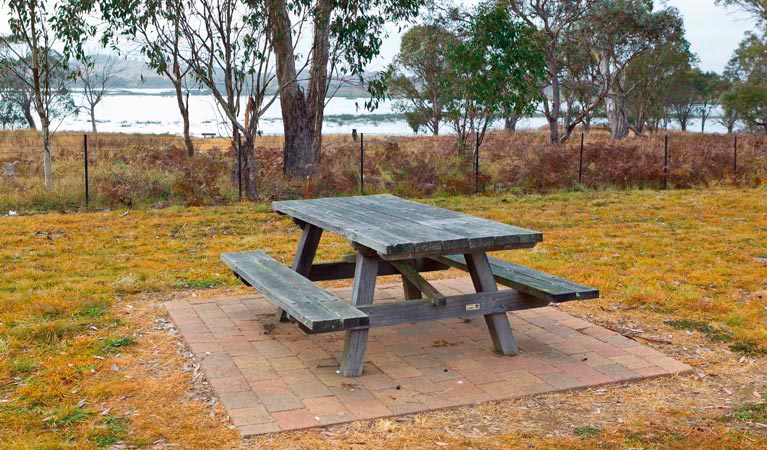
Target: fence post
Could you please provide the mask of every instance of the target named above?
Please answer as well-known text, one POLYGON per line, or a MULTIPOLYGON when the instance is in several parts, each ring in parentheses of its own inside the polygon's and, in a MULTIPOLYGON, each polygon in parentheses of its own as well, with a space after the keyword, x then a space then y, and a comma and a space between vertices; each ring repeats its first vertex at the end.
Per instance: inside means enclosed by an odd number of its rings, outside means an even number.
POLYGON ((584 134, 582 131, 581 136, 580 147, 579 160, 578 181, 578 185, 582 184, 582 173, 583 163, 584 141, 584 134))
POLYGON ((359 133, 360 139, 360 194, 364 196, 364 133, 359 133))
POLYGON ((668 136, 666 133, 664 140, 664 164, 663 168, 664 174, 664 189, 668 189, 668 173, 669 169, 668 150, 668 136))
POLYGON ((85 202, 87 207, 89 203, 89 177, 88 170, 89 166, 88 161, 88 145, 87 134, 84 134, 83 137, 84 162, 84 172, 85 194, 85 202))
POLYGON ((737 139, 737 135, 735 136, 734 137, 734 144, 733 165, 733 172, 734 176, 737 175, 737 153, 738 147, 737 143, 738 143, 737 139))
POLYGON ((479 193, 479 145, 480 147, 479 138, 479 131, 476 131, 475 144, 475 193, 479 193))
POLYGON ((238 170, 237 168, 238 188, 238 199, 241 203, 242 199, 242 161, 241 140, 241 136, 238 130, 235 130, 237 139, 237 164, 238 170))

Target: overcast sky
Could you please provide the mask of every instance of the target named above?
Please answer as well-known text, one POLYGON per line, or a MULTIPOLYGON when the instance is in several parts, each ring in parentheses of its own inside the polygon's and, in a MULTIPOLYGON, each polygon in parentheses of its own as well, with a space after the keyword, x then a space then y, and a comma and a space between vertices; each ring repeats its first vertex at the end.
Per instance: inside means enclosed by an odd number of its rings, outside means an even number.
MULTIPOLYGON (((700 57, 700 68, 721 73, 732 53, 742 39, 744 31, 754 28, 754 23, 745 15, 734 9, 727 10, 714 4, 714 0, 656 0, 657 7, 665 3, 679 9, 684 18, 687 36, 695 53, 700 57)), ((399 50, 399 35, 394 28, 390 37, 385 40, 381 57, 374 65, 373 69, 380 68, 386 65, 399 50)), ((0 32, 7 32, 7 16, 4 5, 0 13, 0 32)), ((457 0, 474 4, 477 0, 457 0)))

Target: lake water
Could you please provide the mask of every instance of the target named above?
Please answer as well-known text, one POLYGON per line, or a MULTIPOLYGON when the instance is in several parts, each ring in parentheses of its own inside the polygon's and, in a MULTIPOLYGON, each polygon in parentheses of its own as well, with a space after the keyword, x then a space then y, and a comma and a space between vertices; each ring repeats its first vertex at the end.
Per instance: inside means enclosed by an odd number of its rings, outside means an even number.
MULTIPOLYGON (((99 131, 124 133, 181 134, 182 126, 174 94, 166 89, 127 89, 111 92, 105 96, 96 109, 97 126, 99 131)), ((405 121, 391 116, 394 112, 392 102, 382 102, 374 112, 369 112, 364 108, 365 98, 337 98, 330 99, 326 107, 323 132, 345 134, 355 129, 360 133, 398 135, 414 135, 405 121)), ((226 121, 218 110, 214 98, 210 95, 190 95, 190 113, 191 131, 194 136, 201 136, 203 132, 225 136, 231 135, 226 121)), ((260 128, 264 134, 283 134, 283 129, 279 101, 275 101, 260 120, 260 128)), ((83 110, 79 115, 65 118, 57 130, 90 131, 91 127, 87 112, 83 110)), ((530 129, 546 126, 546 120, 542 117, 523 118, 518 125, 518 129, 530 129)), ((710 119, 705 127, 707 132, 723 133, 727 130, 710 119)), ((83 105, 81 94, 74 93, 75 101, 83 105)), ((699 128, 699 123, 696 119, 690 129, 696 132, 699 128)), ((501 127, 502 123, 498 121, 495 127, 501 127)), ((446 132, 450 129, 444 126, 446 132)))

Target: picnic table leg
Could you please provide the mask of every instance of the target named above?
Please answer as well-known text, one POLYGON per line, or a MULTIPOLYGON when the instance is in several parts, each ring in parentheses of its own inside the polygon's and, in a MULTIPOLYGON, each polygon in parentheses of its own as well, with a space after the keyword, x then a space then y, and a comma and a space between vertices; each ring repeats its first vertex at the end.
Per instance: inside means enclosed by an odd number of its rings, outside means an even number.
MULTIPOLYGON (((422 293, 418 287, 407 279, 404 275, 401 275, 403 286, 405 300, 414 300, 422 298, 422 293)), ((413 261, 408 261, 411 265, 416 266, 416 260, 411 260, 413 261)))
MULTIPOLYGON (((496 313, 484 316, 496 351, 507 356, 517 355, 519 351, 508 320, 506 313, 496 313)), ((467 264, 476 292, 493 292, 498 290, 487 256, 485 252, 476 252, 464 254, 467 264)))
MULTIPOLYGON (((309 275, 316 252, 323 230, 320 228, 305 222, 302 227, 303 233, 295 256, 291 267, 296 272, 306 277, 309 275)), ((287 313, 279 307, 276 314, 276 320, 281 322, 288 321, 287 313)))
MULTIPOLYGON (((377 256, 361 250, 357 255, 351 305, 355 306, 372 304, 373 300, 379 261, 377 256)), ((341 363, 341 371, 344 377, 356 377, 362 375, 365 357, 365 352, 368 339, 368 329, 346 331, 343 356, 341 363)))

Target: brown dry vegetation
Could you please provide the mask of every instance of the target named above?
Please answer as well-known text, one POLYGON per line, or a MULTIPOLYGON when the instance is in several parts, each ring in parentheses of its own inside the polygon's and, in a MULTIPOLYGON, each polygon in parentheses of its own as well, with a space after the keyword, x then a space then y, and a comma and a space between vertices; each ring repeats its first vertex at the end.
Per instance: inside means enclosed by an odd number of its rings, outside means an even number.
MULTIPOLYGON (((300 236, 297 228, 269 211, 268 203, 210 207, 35 215, 0 218, 0 442, 8 448, 97 448, 120 443, 150 448, 237 448, 648 448, 766 448, 767 358, 767 190, 726 188, 665 191, 612 191, 432 198, 425 202, 545 232, 545 241, 534 249, 499 253, 500 257, 601 288, 602 299, 562 306, 569 312, 627 334, 695 367, 694 375, 440 411, 399 418, 349 424, 326 429, 270 435, 243 442, 234 431, 197 372, 161 306, 161 301, 192 296, 229 295, 246 292, 218 261, 221 251, 261 248, 288 262, 300 236)), ((323 240, 318 257, 322 260, 335 259, 350 250, 346 242, 336 237, 323 240)))
MULTIPOLYGON (((199 205, 227 204, 237 199, 237 184, 234 177, 235 155, 226 139, 197 139, 198 155, 191 159, 186 157, 180 138, 169 136, 98 134, 90 137, 90 167, 91 207, 132 207, 156 204, 199 205)), ((548 145, 545 134, 532 132, 489 134, 480 150, 480 183, 483 191, 535 193, 574 189, 663 188, 666 178, 663 170, 664 150, 663 137, 637 138, 616 142, 603 133, 594 130, 585 140, 582 184, 578 184, 578 139, 565 145, 548 145)), ((457 153, 454 137, 399 137, 365 136, 365 192, 387 192, 408 196, 435 196, 474 193, 475 185, 472 163, 457 153)), ((29 131, 0 132, 0 168, 12 175, 0 175, 0 210, 78 210, 84 206, 84 176, 81 133, 59 133, 53 139, 55 191, 47 192, 42 185, 39 158, 39 136, 29 131)), ((759 136, 739 136, 738 173, 733 172, 733 137, 727 136, 673 133, 669 140, 668 186, 681 188, 729 185, 758 186, 767 181, 767 138, 759 136)), ((282 179, 282 139, 277 136, 260 137, 256 142, 259 196, 263 199, 342 195, 357 192, 359 187, 359 146, 350 136, 332 135, 325 138, 322 170, 318 177, 308 181, 288 183, 282 179)))

